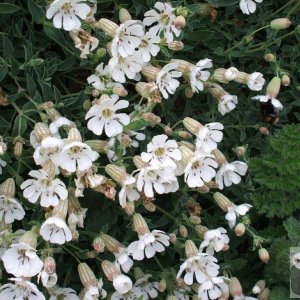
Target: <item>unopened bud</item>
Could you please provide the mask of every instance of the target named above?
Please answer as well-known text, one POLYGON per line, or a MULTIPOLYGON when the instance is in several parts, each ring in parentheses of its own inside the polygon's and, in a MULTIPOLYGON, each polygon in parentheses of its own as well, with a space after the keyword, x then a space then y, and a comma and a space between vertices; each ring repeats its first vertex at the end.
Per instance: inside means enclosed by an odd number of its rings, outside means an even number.
POLYGON ((136 267, 134 269, 134 277, 136 281, 144 277, 145 274, 144 273, 140 268, 136 267))
MULTIPOLYGON (((84 111, 88 111, 92 106, 92 104, 90 100, 85 100, 83 103, 83 109, 84 111)), ((96 90, 93 91, 92 95, 94 92, 94 91, 98 91, 96 90)))
POLYGON ((97 285, 97 281, 96 277, 94 273, 86 263, 80 263, 78 266, 78 270, 79 276, 83 286, 86 288, 90 288, 88 287, 92 285, 97 285))
POLYGON ((59 201, 59 204, 53 208, 52 215, 60 218, 64 220, 66 217, 68 209, 68 201, 69 203, 68 197, 67 199, 59 201))
POLYGON ((269 300, 270 290, 269 288, 264 288, 260 294, 258 295, 257 299, 260 300, 269 300))
POLYGON ((0 156, 5 154, 7 150, 7 146, 6 143, 2 142, 0 142, 0 156))
POLYGON ((45 258, 44 265, 44 272, 45 270, 48 274, 52 274, 55 273, 56 267, 56 263, 54 258, 50 256, 49 256, 45 258))
POLYGON ((165 134, 169 136, 172 136, 173 135, 173 131, 171 127, 170 126, 166 126, 164 129, 165 134))
POLYGON ((121 23, 124 23, 125 21, 132 20, 132 18, 128 10, 124 8, 121 8, 119 12, 119 19, 121 23))
POLYGON ((187 258, 189 258, 193 256, 197 255, 198 251, 197 247, 196 246, 192 240, 187 240, 185 243, 185 253, 187 258))
POLYGON ((182 161, 185 163, 183 164, 187 164, 193 156, 193 151, 187 147, 185 146, 180 146, 179 149, 182 155, 182 161))
POLYGON ((103 154, 107 152, 108 148, 108 144, 107 141, 97 140, 88 140, 84 142, 93 149, 91 150, 97 151, 95 152, 101 153, 103 154))
POLYGON ((143 235, 147 233, 149 233, 149 229, 147 224, 143 217, 138 213, 135 213, 133 216, 133 223, 134 229, 139 235, 143 235))
POLYGON ((199 225, 201 222, 201 221, 200 217, 196 216, 190 216, 189 219, 190 222, 195 225, 199 225))
POLYGON ((236 153, 237 157, 243 157, 246 153, 247 149, 247 145, 243 145, 245 146, 239 146, 235 148, 231 149, 236 153))
POLYGON ((119 241, 118 241, 114 238, 106 234, 102 233, 100 236, 105 244, 106 249, 110 252, 113 253, 119 253, 119 248, 121 245, 119 241))
POLYGON ((258 252, 260 260, 264 263, 268 263, 268 262, 270 258, 269 253, 265 248, 263 248, 259 249, 259 252, 258 252))
POLYGON ((224 212, 228 212, 228 208, 232 207, 234 206, 232 202, 224 195, 219 192, 217 192, 213 194, 213 197, 216 202, 218 205, 224 212))
POLYGON ((15 197, 15 182, 13 178, 7 178, 0 186, 0 195, 3 195, 9 197, 15 197))
POLYGON ((179 230, 179 234, 182 238, 186 238, 188 236, 188 232, 187 228, 183 225, 180 225, 179 230))
POLYGON ((170 233, 172 234, 169 234, 170 241, 173 245, 174 244, 177 242, 177 238, 175 234, 174 233, 170 233))
POLYGON ((105 275, 109 281, 113 281, 114 277, 120 275, 120 272, 114 264, 107 260, 104 260, 101 264, 102 269, 105 275))
POLYGON ((194 228, 196 232, 199 237, 199 238, 204 239, 204 237, 205 233, 209 230, 208 229, 206 226, 198 225, 196 226, 194 227, 196 228, 194 228))
POLYGON ((270 134, 268 133, 270 133, 268 128, 264 127, 260 127, 259 130, 259 131, 262 135, 266 135, 266 136, 270 134))
POLYGON ((189 99, 191 99, 193 97, 194 93, 192 89, 190 88, 192 87, 189 87, 185 88, 185 96, 189 99))
POLYGON ((21 141, 17 141, 14 146, 14 156, 18 159, 20 157, 21 157, 23 150, 23 143, 21 141))
POLYGON ((124 85, 119 84, 115 84, 113 88, 113 93, 121 97, 126 97, 128 94, 127 90, 122 86, 124 85))
POLYGON ((126 213, 126 214, 130 216, 134 214, 135 210, 135 206, 134 202, 132 202, 128 201, 126 204, 125 208, 124 209, 126 213))
POLYGON ((275 55, 271 53, 267 53, 264 57, 264 60, 267 62, 274 62, 276 59, 275 55))
POLYGON ((180 15, 181 16, 177 16, 174 21, 174 26, 178 29, 180 30, 184 28, 186 24, 186 22, 185 17, 184 17, 180 15))
POLYGON ((109 164, 105 166, 105 172, 108 173, 111 178, 119 184, 121 185, 125 182, 128 175, 125 170, 120 167, 116 165, 110 164, 109 164))
POLYGON ((224 155, 220 150, 216 149, 215 148, 212 152, 213 156, 214 155, 216 163, 217 162, 219 167, 226 163, 227 161, 224 155))
POLYGON ((259 280, 252 289, 252 293, 254 294, 258 294, 262 292, 265 289, 266 283, 264 280, 259 280))
POLYGON ((101 237, 96 237, 93 241, 92 245, 94 250, 97 252, 95 253, 103 253, 105 248, 105 244, 101 237))
POLYGON ((143 113, 142 116, 143 120, 147 122, 152 125, 160 124, 161 122, 161 118, 158 116, 152 113, 143 113))
POLYGON ((176 13, 179 17, 179 15, 185 17, 185 19, 188 15, 188 9, 185 7, 180 6, 176 8, 176 13))
POLYGON ((287 18, 278 18, 280 19, 276 19, 270 22, 270 25, 271 29, 277 30, 286 29, 291 25, 291 20, 287 18))
POLYGON ((163 279, 159 282, 158 290, 160 290, 158 291, 162 293, 165 292, 167 286, 166 281, 167 280, 163 279))
POLYGON ((178 131, 177 134, 179 137, 186 139, 192 138, 193 137, 192 134, 186 131, 178 131))
POLYGON ((236 236, 240 237, 244 235, 246 228, 244 224, 242 223, 238 223, 235 228, 235 232, 236 236))
POLYGON ((48 126, 45 124, 41 122, 39 122, 35 124, 34 129, 35 134, 38 142, 40 142, 47 137, 51 136, 51 132, 48 126))
POLYGON ((289 86, 290 84, 290 77, 286 74, 284 74, 281 79, 281 82, 283 86, 289 86))
POLYGON ((151 212, 155 212, 156 211, 156 207, 154 203, 150 201, 145 201, 144 200, 143 205, 147 211, 151 212))
POLYGON ((237 279, 239 278, 233 277, 230 280, 229 286, 229 290, 232 297, 236 297, 244 295, 243 294, 243 292, 242 287, 239 280, 237 279))
POLYGON ((95 98, 97 98, 100 94, 99 90, 95 89, 92 91, 92 96, 95 98))
POLYGON ((280 90, 281 84, 281 80, 280 78, 275 76, 270 82, 267 87, 266 90, 266 94, 270 96, 271 97, 276 98, 278 95, 280 90))
POLYGON ((150 81, 155 81, 155 80, 157 76, 160 71, 160 69, 150 65, 146 65, 145 67, 144 65, 141 71, 142 74, 150 81))
POLYGON ((82 138, 80 133, 78 129, 76 128, 71 128, 68 135, 68 141, 71 142, 82 142, 82 138))
POLYGON ((103 18, 102 17, 99 21, 94 23, 94 26, 97 28, 102 29, 105 33, 111 37, 114 37, 117 29, 120 27, 115 23, 107 19, 103 18))
POLYGON ((193 134, 196 135, 198 134, 201 128, 203 128, 203 125, 199 122, 194 119, 190 118, 191 117, 187 117, 183 119, 183 124, 186 129, 193 134))
POLYGON ((37 243, 37 236, 36 232, 35 232, 32 230, 28 231, 26 231, 21 237, 19 241, 21 243, 23 242, 29 244, 32 248, 36 249, 37 243))

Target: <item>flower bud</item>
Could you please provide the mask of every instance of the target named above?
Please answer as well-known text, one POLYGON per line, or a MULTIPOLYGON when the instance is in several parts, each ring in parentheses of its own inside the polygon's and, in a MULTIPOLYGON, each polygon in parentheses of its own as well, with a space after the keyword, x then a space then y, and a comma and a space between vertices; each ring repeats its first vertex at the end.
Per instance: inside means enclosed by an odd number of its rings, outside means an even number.
POLYGON ((0 142, 0 156, 5 154, 7 150, 7 146, 6 143, 2 142, 0 142))
POLYGON ((248 83, 249 79, 249 74, 248 74, 244 72, 239 72, 237 77, 233 80, 239 83, 246 84, 248 83))
POLYGON ((131 201, 127 202, 125 207, 124 209, 126 213, 126 214, 130 216, 134 214, 135 210, 135 206, 134 202, 129 202, 131 201))
POLYGON ((192 133, 192 134, 197 135, 199 132, 203 127, 203 125, 199 122, 194 119, 190 118, 191 117, 187 117, 183 119, 183 124, 186 129, 192 133))
POLYGON ((260 300, 269 300, 270 290, 269 288, 264 288, 260 294, 258 295, 257 299, 260 300))
POLYGON ((180 138, 188 139, 193 137, 192 134, 186 131, 178 131, 177 134, 180 138))
POLYGON ((185 17, 185 19, 188 15, 188 9, 185 7, 180 6, 176 8, 176 15, 185 17))
POLYGON ((41 122, 39 122, 35 124, 34 129, 35 134, 38 141, 39 142, 40 142, 47 137, 51 136, 51 132, 48 126, 45 124, 41 122))
POLYGON ((159 282, 158 290, 160 290, 158 291, 162 293, 165 292, 167 285, 166 281, 167 280, 163 279, 159 282))
POLYGON ((7 178, 0 186, 0 195, 3 195, 9 197, 15 197, 15 182, 13 178, 7 178))
POLYGON ((166 126, 164 129, 165 134, 169 136, 172 136, 173 135, 173 131, 171 127, 170 126, 166 126))
POLYGON ((270 22, 270 25, 271 29, 277 30, 286 29, 291 25, 291 20, 287 18, 278 18, 280 19, 276 19, 270 22))
POLYGON ((134 230, 139 234, 137 235, 143 235, 147 233, 149 233, 149 229, 147 224, 143 217, 138 213, 135 213, 133 216, 133 226, 134 230))
POLYGON ((98 48, 96 52, 96 54, 98 58, 102 58, 107 54, 107 50, 104 48, 98 48))
POLYGON ((219 192, 217 192, 213 194, 213 197, 214 199, 218 205, 224 212, 228 212, 228 208, 231 207, 235 206, 234 205, 228 198, 219 192))
POLYGON ((281 80, 280 78, 275 76, 270 82, 267 87, 266 90, 266 94, 270 96, 271 97, 276 98, 278 96, 280 89, 281 84, 281 80))
POLYGON ((94 239, 92 244, 93 248, 96 252, 97 253, 103 253, 105 248, 105 244, 101 237, 100 238, 99 236, 94 239))
POLYGON ((158 116, 154 114, 149 112, 150 113, 143 113, 142 116, 143 120, 147 122, 151 125, 161 124, 159 123, 161 123, 161 118, 158 116))
POLYGON ((214 155, 216 163, 217 162, 219 167, 226 163, 227 161, 224 155, 220 150, 216 149, 215 148, 212 152, 213 156, 214 155))
POLYGON ((234 67, 230 67, 230 68, 226 70, 224 76, 226 80, 231 81, 235 79, 238 75, 239 73, 238 69, 234 67))
POLYGON ((144 277, 145 274, 144 273, 139 267, 135 267, 134 270, 134 277, 136 281, 144 277))
POLYGON ((119 84, 115 84, 113 88, 113 94, 115 94, 121 97, 126 97, 128 95, 128 91, 122 86, 124 85, 119 84))
POLYGON ((186 60, 173 59, 169 62, 172 63, 176 63, 177 65, 177 70, 183 73, 184 74, 190 74, 191 70, 194 66, 194 65, 189 62, 185 61, 186 60))
POLYGON ((228 93, 218 84, 214 83, 207 86, 207 88, 208 90, 212 96, 213 97, 219 100, 221 100, 223 96, 224 96, 228 93))
POLYGON ((23 150, 23 143, 21 141, 17 141, 14 145, 14 155, 16 159, 17 157, 17 159, 21 157, 23 150))
POLYGON ((92 92, 92 96, 95 98, 97 98, 100 94, 100 92, 96 89, 95 88, 92 92))
POLYGON ((179 230, 179 234, 182 238, 186 238, 188 236, 188 232, 186 227, 184 225, 180 225, 179 230))
POLYGON ((246 228, 244 224, 242 223, 238 223, 235 228, 235 232, 236 236, 240 237, 244 235, 246 228))
POLYGON ((190 88, 189 86, 185 88, 185 96, 189 99, 191 99, 193 97, 194 93, 192 89, 191 90, 191 86, 190 88))
MULTIPOLYGON (((88 111, 92 106, 92 104, 90 100, 85 100, 83 104, 83 109, 84 111, 88 111)), ((94 92, 94 91, 99 92, 96 90, 95 89, 92 93, 93 96, 94 92)))
POLYGON ((68 198, 64 200, 60 200, 58 205, 54 207, 52 212, 52 216, 55 216, 60 218, 64 220, 66 217, 68 209, 68 202, 69 202, 68 198))
POLYGON ((56 269, 56 262, 54 258, 50 256, 49 256, 45 258, 44 263, 44 272, 45 270, 48 274, 52 274, 55 273, 56 269))
POLYGON ((185 243, 185 253, 187 258, 189 258, 196 255, 198 252, 198 250, 196 246, 192 240, 187 240, 185 243))
POLYGON ((26 231, 20 238, 19 242, 21 243, 23 242, 29 244, 32 248, 36 249, 37 243, 37 234, 32 230, 28 231, 26 231))
POLYGON ((180 30, 184 28, 186 24, 186 22, 185 17, 184 17, 180 15, 181 16, 177 16, 174 21, 174 26, 178 29, 180 30))
POLYGON ((193 151, 184 145, 185 146, 179 146, 179 149, 182 155, 182 162, 183 160, 184 164, 187 164, 189 162, 193 155, 193 151))
POLYGON ((262 292, 265 289, 266 283, 264 280, 259 280, 252 289, 252 293, 254 294, 258 294, 262 292))
POLYGON ((56 174, 56 167, 54 163, 50 160, 48 160, 43 166, 43 170, 47 173, 50 178, 54 178, 56 174))
POLYGON ((102 233, 100 236, 104 243, 106 248, 109 252, 114 253, 114 254, 119 253, 119 248, 121 245, 119 241, 118 241, 114 238, 106 234, 102 233))
POLYGON ((276 59, 275 55, 271 53, 267 53, 264 57, 264 60, 267 62, 274 62, 276 59))
POLYGON ((108 173, 111 178, 118 183, 118 184, 123 185, 128 175, 125 170, 120 167, 116 166, 118 165, 109 164, 105 166, 105 172, 108 173))
POLYGON ((194 226, 196 227, 194 228, 196 232, 199 237, 199 238, 204 239, 204 237, 205 233, 209 230, 208 229, 206 226, 200 225, 196 225, 198 226, 194 226))
POLYGON ((80 263, 78 266, 78 270, 79 276, 83 286, 86 288, 90 288, 88 287, 92 285, 97 285, 97 281, 96 277, 94 273, 86 263, 80 263))
POLYGON ((281 82, 283 86, 289 86, 290 84, 290 77, 286 74, 284 74, 281 79, 281 82))
POLYGON ((169 42, 168 45, 168 49, 169 49, 173 51, 179 51, 183 49, 184 47, 184 46, 183 42, 179 41, 172 41, 174 42, 169 42))
POLYGON ((189 149, 193 152, 195 151, 195 145, 189 142, 185 141, 181 141, 177 143, 179 144, 177 145, 185 147, 189 149))
POLYGON ((173 245, 174 244, 177 242, 177 238, 175 234, 174 233, 170 233, 172 234, 169 234, 170 241, 173 245))
POLYGON ((266 136, 270 134, 268 133, 270 133, 268 128, 264 127, 260 127, 259 130, 259 131, 262 135, 266 135, 266 136))
POLYGON ((140 156, 137 155, 133 157, 133 162, 135 166, 139 169, 143 168, 148 166, 148 163, 144 162, 141 157, 142 156, 140 156))
POLYGON ((9 105, 9 104, 6 93, 1 89, 3 88, 0 88, 0 106, 5 106, 9 105))
POLYGON ((230 81, 225 77, 226 69, 224 68, 219 68, 215 70, 213 74, 213 77, 216 81, 226 84, 230 81))
POLYGON ((232 297, 236 297, 244 295, 243 294, 242 287, 239 280, 237 279, 239 278, 233 277, 230 280, 229 286, 229 290, 232 297))
POLYGON ((68 141, 71 142, 82 142, 82 138, 80 133, 78 129, 76 128, 71 128, 68 135, 68 141))
POLYGON ((190 222, 195 225, 199 225, 201 222, 201 221, 200 217, 193 215, 195 216, 190 216, 189 219, 190 222))
POLYGON ((151 212, 155 212, 156 211, 156 207, 154 203, 150 201, 145 201, 144 200, 143 205, 147 211, 151 212))
POLYGON ((121 8, 119 11, 119 19, 121 23, 124 23, 125 21, 132 20, 132 18, 128 10, 124 8, 121 8))
POLYGON ((108 148, 108 144, 107 141, 99 140, 88 140, 84 142, 93 149, 91 150, 97 151, 95 152, 101 153, 103 154, 107 152, 108 148))
POLYGON ((175 300, 178 298, 173 295, 168 295, 166 300, 175 300))
POLYGON ((145 67, 144 65, 141 71, 142 74, 150 81, 155 81, 155 80, 157 76, 160 71, 160 69, 155 67, 151 65, 146 65, 145 67))
POLYGON ((268 263, 268 262, 270 258, 268 251, 264 248, 259 249, 259 252, 258 252, 260 260, 264 263, 268 263))
POLYGON ((120 272, 114 264, 107 260, 104 260, 101 264, 102 269, 105 275, 109 281, 113 281, 113 279, 117 276, 121 274, 120 272))
POLYGON ((103 18, 100 19, 100 20, 94 23, 94 25, 95 27, 103 30, 108 36, 113 37, 114 37, 116 32, 119 27, 117 24, 107 19, 103 18))
POLYGON ((237 157, 243 157, 246 153, 248 146, 249 145, 242 145, 244 146, 239 146, 235 148, 231 149, 236 153, 237 157))

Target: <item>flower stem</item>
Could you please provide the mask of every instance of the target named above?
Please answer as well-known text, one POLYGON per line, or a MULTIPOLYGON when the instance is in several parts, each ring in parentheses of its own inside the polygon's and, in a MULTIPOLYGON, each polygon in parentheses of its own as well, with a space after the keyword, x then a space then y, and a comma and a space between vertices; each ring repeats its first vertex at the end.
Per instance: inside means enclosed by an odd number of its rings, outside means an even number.
POLYGON ((176 224, 178 220, 166 211, 160 207, 156 205, 155 205, 158 210, 167 216, 171 219, 175 221, 176 224))
POLYGON ((80 264, 81 262, 75 254, 66 247, 61 245, 60 246, 63 250, 67 252, 80 264))

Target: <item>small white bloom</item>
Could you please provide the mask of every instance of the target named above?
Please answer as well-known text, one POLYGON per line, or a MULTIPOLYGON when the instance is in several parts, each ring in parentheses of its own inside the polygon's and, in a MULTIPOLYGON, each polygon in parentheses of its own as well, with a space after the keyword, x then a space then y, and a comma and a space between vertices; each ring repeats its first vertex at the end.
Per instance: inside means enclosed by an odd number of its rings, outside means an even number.
POLYGON ((113 279, 113 285, 117 292, 121 294, 125 294, 129 291, 130 291, 133 285, 131 280, 129 277, 122 274, 117 276, 113 279))
POLYGON ((89 119, 87 126, 93 133, 97 135, 101 135, 104 129, 106 135, 109 137, 115 136, 119 134, 123 131, 123 126, 130 124, 130 119, 128 115, 124 113, 117 113, 116 114, 117 110, 126 108, 129 106, 129 102, 125 100, 118 100, 118 95, 113 95, 110 97, 106 96, 106 97, 102 99, 100 97, 100 103, 93 105, 86 115, 85 120, 89 119))
POLYGON ((65 185, 61 180, 52 178, 42 169, 36 171, 30 171, 29 174, 32 177, 37 179, 29 179, 25 181, 21 184, 21 189, 24 189, 23 194, 24 198, 28 199, 28 201, 32 203, 36 203, 40 198, 40 205, 44 207, 57 206, 60 200, 64 200, 68 197, 68 192, 65 185))
POLYGON ((174 78, 178 78, 182 76, 182 75, 183 74, 175 69, 179 66, 178 65, 177 63, 170 63, 166 65, 159 71, 159 72, 156 78, 156 84, 165 99, 168 99, 169 95, 170 94, 174 94, 176 90, 179 86, 180 85, 179 81, 174 78))
POLYGON ((11 247, 6 251, 2 257, 2 259, 5 268, 8 273, 12 274, 17 277, 32 277, 36 275, 41 271, 43 267, 43 263, 37 255, 35 249, 25 242, 20 243, 11 245, 11 247))
POLYGON ((159 36, 162 32, 164 38, 166 38, 167 43, 174 41, 174 33, 177 38, 180 35, 181 31, 175 27, 173 23, 176 17, 174 13, 175 8, 174 10, 169 3, 156 2, 154 6, 155 9, 151 9, 144 14, 145 18, 144 18, 143 22, 146 26, 150 26, 157 22, 157 24, 153 26, 149 29, 149 34, 159 36))
POLYGON ((56 273, 53 273, 51 274, 45 271, 42 271, 40 274, 40 278, 43 286, 47 288, 49 288, 53 287, 57 283, 58 277, 56 273))
POLYGON ((201 187, 207 182, 210 182, 216 174, 215 168, 219 167, 217 163, 214 159, 214 156, 200 151, 196 151, 191 159, 188 163, 185 168, 184 173, 185 174, 184 179, 190 188, 201 187))
POLYGON ((101 92, 105 92, 113 88, 114 84, 115 84, 112 80, 111 70, 109 65, 104 66, 103 62, 96 67, 96 71, 95 74, 91 75, 87 78, 88 83, 93 85, 92 86, 101 92))
POLYGON ((178 143, 174 140, 168 140, 168 136, 164 134, 158 135, 153 137, 152 141, 147 145, 147 152, 141 152, 142 161, 147 162, 151 165, 156 166, 171 167, 176 169, 176 161, 181 161, 182 157, 180 150, 178 148, 178 143))
POLYGON ((220 266, 217 263, 217 259, 214 257, 205 253, 198 253, 198 254, 189 258, 180 266, 180 270, 177 274, 177 279, 185 272, 184 278, 184 282, 188 285, 193 285, 195 276, 197 283, 201 284, 207 280, 218 275, 220 266))
POLYGON ((158 297, 159 283, 160 282, 149 282, 149 278, 153 275, 150 274, 145 274, 145 275, 137 280, 136 281, 134 285, 134 286, 139 288, 143 294, 143 300, 148 300, 149 298, 154 299, 158 297))
POLYGON ((74 290, 70 288, 59 288, 55 290, 50 297, 49 300, 79 300, 79 298, 74 290))
POLYGON ((228 210, 227 214, 225 216, 226 220, 228 220, 229 227, 232 229, 235 226, 236 222, 236 218, 240 216, 244 216, 249 210, 252 206, 248 204, 242 204, 237 206, 235 204, 233 207, 229 207, 228 210))
POLYGON ((158 230, 154 230, 151 232, 149 232, 143 235, 139 236, 139 240, 137 241, 132 242, 128 247, 128 251, 132 256, 134 260, 143 260, 146 255, 147 258, 151 258, 154 257, 156 252, 162 252, 165 250, 165 246, 169 246, 169 237, 165 232, 158 230))
POLYGON ((228 94, 225 94, 219 101, 218 108, 219 112, 223 115, 224 115, 229 112, 233 110, 236 106, 238 102, 237 96, 228 94))
POLYGON ((92 150, 87 144, 80 142, 75 141, 67 144, 63 147, 59 157, 59 163, 60 167, 61 167, 69 172, 75 172, 77 168, 80 172, 88 169, 92 166, 93 161, 94 161, 99 157, 98 153, 92 150))
POLYGON ((65 221, 60 218, 56 217, 50 217, 43 223, 40 229, 40 233, 44 240, 49 241, 52 243, 59 244, 63 244, 72 240, 72 234, 70 229, 67 225, 65 221))
POLYGON ((232 185, 232 183, 235 184, 239 184, 241 180, 241 176, 243 176, 246 174, 248 167, 244 162, 237 161, 230 163, 225 163, 221 166, 216 175, 216 181, 220 190, 224 189, 224 185, 227 187, 232 185))
POLYGON ((12 278, 9 280, 15 281, 15 284, 11 283, 5 284, 0 287, 0 300, 7 300, 11 299, 18 300, 44 300, 46 299, 43 294, 39 291, 35 284, 32 283, 21 278, 12 278))
POLYGON ((126 273, 128 273, 133 265, 133 260, 129 257, 128 248, 119 246, 121 247, 118 248, 118 253, 114 253, 116 260, 116 264, 126 273))
POLYGON ((248 85, 249 89, 253 90, 254 91, 260 91, 262 89, 265 82, 265 79, 263 78, 263 74, 259 72, 255 72, 251 74, 250 73, 249 77, 247 85, 248 85))
POLYGON ((6 224, 10 224, 14 222, 14 220, 21 220, 25 217, 25 212, 22 206, 18 201, 17 199, 3 195, 0 195, 0 220, 5 222, 6 224))
POLYGON ((118 292, 117 291, 112 294, 111 299, 112 300, 135 300, 140 299, 143 295, 140 289, 136 287, 132 287, 132 289, 125 294, 121 294, 118 292))
POLYGON ((240 4, 240 9, 241 9, 243 13, 248 15, 255 12, 256 8, 256 3, 261 3, 264 1, 262 0, 241 0, 239 6, 240 4))
POLYGON ((73 211, 69 213, 68 220, 68 225, 72 232, 73 232, 76 230, 77 226, 81 228, 84 228, 84 220, 86 216, 87 208, 79 208, 81 209, 73 210, 73 211))
POLYGON ((223 228, 221 226, 220 228, 206 231, 204 235, 204 239, 200 246, 200 251, 202 252, 204 248, 207 248, 206 251, 207 254, 214 255, 214 251, 219 252, 229 243, 229 238, 226 233, 228 232, 223 228))
POLYGON ((58 118, 52 122, 51 123, 49 127, 50 131, 53 135, 55 137, 60 139, 61 137, 59 133, 59 131, 60 127, 65 126, 69 126, 75 123, 73 123, 73 122, 64 117, 60 117, 58 118))
POLYGON ((122 188, 119 193, 119 201, 122 208, 126 207, 127 200, 131 202, 137 201, 140 197, 140 195, 135 185, 136 181, 136 179, 135 178, 131 176, 127 176, 126 180, 123 182, 122 187, 122 188))
POLYGON ((7 163, 1 159, 0 160, 0 176, 2 173, 2 168, 6 167, 7 163))
POLYGON ((217 143, 221 142, 222 138, 223 138, 223 134, 222 129, 223 131, 224 127, 221 123, 217 122, 213 122, 215 123, 209 123, 204 126, 200 128, 199 132, 197 133, 196 142, 196 146, 197 150, 202 150, 207 153, 209 153, 213 150, 217 148, 217 143))
POLYGON ((113 57, 117 57, 121 56, 121 57, 125 58, 133 54, 134 54, 136 48, 138 48, 141 43, 141 38, 144 34, 144 29, 142 23, 138 21, 134 20, 128 20, 121 24, 118 28, 112 41, 111 49, 113 57))
POLYGON ((140 53, 137 52, 125 58, 119 57, 112 57, 109 62, 109 65, 111 69, 111 73, 113 78, 116 82, 125 83, 126 81, 126 77, 130 79, 136 79, 138 74, 142 69, 142 67, 144 63, 141 57, 140 53))
POLYGON ((34 149, 37 149, 40 145, 40 143, 38 142, 36 134, 34 130, 32 130, 30 134, 30 143, 34 149))
POLYGON ((226 70, 224 76, 226 80, 231 81, 237 78, 239 74, 239 70, 238 69, 234 67, 230 67, 230 68, 226 70))
POLYGON ((179 287, 174 290, 173 293, 177 300, 190 300, 190 295, 189 297, 191 289, 189 286, 185 286, 184 288, 179 288, 179 287))
POLYGON ((101 297, 101 299, 106 298, 107 294, 107 293, 103 288, 103 282, 101 277, 95 286, 91 284, 89 286, 84 289, 84 293, 83 300, 90 300, 99 299, 100 295, 101 297))
POLYGON ((252 97, 252 99, 260 101, 262 103, 268 103, 270 101, 272 105, 274 108, 275 112, 281 111, 283 108, 283 106, 280 101, 276 99, 273 97, 266 95, 267 96, 262 95, 258 96, 252 97))
POLYGON ((160 51, 160 47, 156 44, 159 44, 160 40, 160 37, 152 34, 149 32, 148 32, 142 37, 141 38, 141 42, 139 46, 138 51, 140 54, 142 58, 145 63, 149 62, 151 60, 151 56, 155 57, 159 52, 160 51))
POLYGON ((228 286, 224 281, 222 277, 211 277, 211 278, 201 284, 198 291, 198 295, 199 299, 204 300, 213 300, 220 299, 220 298, 223 294, 227 295, 229 290, 228 286))
POLYGON ((86 0, 54 0, 50 6, 47 11, 46 16, 49 20, 53 18, 53 23, 56 28, 64 28, 64 30, 69 31, 80 28, 81 24, 80 19, 85 20, 90 11, 90 7, 87 4, 83 3, 86 0))
POLYGON ((203 59, 205 60, 200 60, 192 69, 190 75, 190 82, 192 90, 194 93, 198 93, 199 91, 203 91, 204 87, 203 82, 208 80, 210 76, 210 72, 204 69, 210 68, 214 65, 212 65, 212 60, 210 59, 203 59))

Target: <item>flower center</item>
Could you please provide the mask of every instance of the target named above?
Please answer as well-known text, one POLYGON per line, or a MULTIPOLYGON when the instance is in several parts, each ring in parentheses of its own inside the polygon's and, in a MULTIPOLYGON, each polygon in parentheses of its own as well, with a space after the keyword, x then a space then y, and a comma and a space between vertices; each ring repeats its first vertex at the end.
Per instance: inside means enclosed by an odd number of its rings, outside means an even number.
POLYGON ((113 110, 109 109, 104 109, 102 112, 102 116, 105 118, 110 118, 113 114, 113 110))
POLYGON ((72 6, 71 2, 68 2, 62 5, 62 9, 64 12, 69 13, 72 8, 72 6))
POLYGON ((194 170, 202 167, 203 165, 203 163, 199 161, 195 161, 192 165, 191 169, 192 168, 194 170))
POLYGON ((165 14, 162 14, 160 20, 160 22, 164 25, 168 25, 170 21, 169 15, 165 14))
POLYGON ((74 146, 70 149, 73 154, 77 154, 81 152, 82 150, 82 148, 78 146, 74 146))
POLYGON ((142 48, 147 48, 148 45, 148 41, 146 40, 142 40, 140 46, 142 48))
POLYGON ((165 148, 161 147, 158 147, 155 151, 155 155, 158 156, 163 156, 165 153, 165 148))

